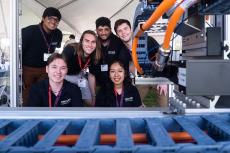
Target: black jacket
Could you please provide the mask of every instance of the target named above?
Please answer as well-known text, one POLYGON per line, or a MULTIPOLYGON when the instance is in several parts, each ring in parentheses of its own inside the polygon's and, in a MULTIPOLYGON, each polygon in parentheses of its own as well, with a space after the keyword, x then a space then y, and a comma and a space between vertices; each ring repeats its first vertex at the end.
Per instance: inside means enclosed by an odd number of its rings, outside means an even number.
MULTIPOLYGON (((63 50, 62 55, 64 55, 66 59, 67 63, 68 71, 67 75, 72 75, 79 74, 82 70, 80 66, 78 58, 75 47, 74 46, 70 44, 71 45, 67 45, 63 50)), ((93 55, 91 55, 87 58, 83 59, 80 60, 82 60, 81 63, 82 61, 82 66, 86 66, 85 65, 89 59, 90 57, 90 61, 87 66, 87 67, 91 67, 89 66, 93 65, 94 60, 93 55)), ((94 54, 93 52, 92 54, 94 54)))
POLYGON ((75 47, 71 45, 68 45, 63 49, 62 54, 66 59, 67 62, 68 72, 67 74, 70 75, 74 75, 78 73, 79 73, 79 69, 76 64, 76 54, 75 47))
POLYGON ((102 60, 103 64, 108 64, 113 60, 118 58, 119 56, 120 51, 121 49, 124 45, 122 41, 115 35, 112 32, 111 35, 109 37, 109 41, 110 41, 108 46, 103 46, 102 44, 101 49, 101 50, 103 54, 102 60))
MULTIPOLYGON (((41 24, 37 24, 39 25, 33 25, 26 27, 22 29, 22 64, 26 66, 35 67, 42 67, 46 66, 46 62, 44 62, 44 53, 48 53, 48 48, 43 36, 43 35, 40 29, 42 27, 41 24)), ((61 46, 62 36, 62 32, 58 29, 56 29, 49 34, 48 34, 42 29, 43 32, 48 44, 50 44, 50 53, 52 53, 54 52, 56 47, 60 47, 61 46)))
MULTIPOLYGON (((78 86, 69 82, 65 80, 64 81, 63 86, 60 98, 56 107, 81 107, 83 106, 82 95, 81 97, 81 92, 78 86)), ((31 87, 29 96, 28 107, 49 107, 48 92, 49 87, 49 83, 48 79, 45 79, 35 84, 31 87)), ((56 96, 51 91, 52 107, 53 107, 55 102, 56 96)))
POLYGON ((119 58, 124 64, 127 69, 128 71, 129 69, 129 63, 132 62, 132 52, 125 46, 124 45, 121 49, 119 54, 119 58))
POLYGON ((108 72, 106 71, 101 72, 101 65, 107 64, 107 65, 111 64, 109 63, 114 60, 119 58, 120 51, 124 45, 120 39, 115 35, 112 32, 110 36, 109 35, 109 40, 110 42, 108 46, 102 46, 101 50, 103 54, 102 57, 102 58, 99 63, 95 65, 93 64, 91 64, 91 66, 89 68, 90 73, 94 75, 96 78, 96 80, 100 87, 101 86, 105 86, 106 84, 109 80, 108 72))
MULTIPOLYGON (((116 96, 113 89, 107 87, 106 89, 105 87, 100 89, 96 97, 96 101, 95 106, 98 107, 117 107, 116 100, 116 96)), ((129 86, 125 86, 124 89, 123 106, 121 107, 138 107, 142 105, 141 99, 138 91, 136 87, 132 85, 127 85, 129 86)))

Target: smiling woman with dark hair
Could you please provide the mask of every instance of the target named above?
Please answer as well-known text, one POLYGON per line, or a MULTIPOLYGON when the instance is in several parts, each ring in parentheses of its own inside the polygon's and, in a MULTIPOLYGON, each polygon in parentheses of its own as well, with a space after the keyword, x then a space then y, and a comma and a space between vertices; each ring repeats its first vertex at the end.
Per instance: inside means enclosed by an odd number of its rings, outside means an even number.
POLYGON ((136 87, 132 85, 132 82, 127 69, 126 70, 125 66, 121 60, 113 60, 109 66, 109 73, 110 81, 107 85, 107 86, 100 89, 98 93, 96 98, 96 102, 95 106, 100 107, 138 107, 142 105, 141 99, 138 91, 136 87))

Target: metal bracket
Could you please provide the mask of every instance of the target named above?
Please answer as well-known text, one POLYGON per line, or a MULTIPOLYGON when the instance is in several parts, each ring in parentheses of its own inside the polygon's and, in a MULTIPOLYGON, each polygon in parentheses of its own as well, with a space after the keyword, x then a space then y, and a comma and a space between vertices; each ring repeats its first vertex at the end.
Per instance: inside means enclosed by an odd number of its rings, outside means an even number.
POLYGON ((229 61, 230 57, 230 48, 229 50, 230 45, 230 41, 224 41, 224 47, 223 45, 224 53, 224 59, 228 59, 229 61))

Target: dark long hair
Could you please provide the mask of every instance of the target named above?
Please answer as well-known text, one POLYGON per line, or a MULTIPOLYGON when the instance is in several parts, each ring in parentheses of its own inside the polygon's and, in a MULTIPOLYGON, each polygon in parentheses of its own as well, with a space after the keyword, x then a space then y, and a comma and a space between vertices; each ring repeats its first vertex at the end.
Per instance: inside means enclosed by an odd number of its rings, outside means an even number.
MULTIPOLYGON (((129 71, 125 65, 122 60, 118 59, 113 60, 109 65, 109 68, 108 73, 110 73, 111 65, 115 64, 116 63, 117 63, 124 69, 125 73, 124 79, 123 83, 124 87, 131 86, 132 84, 132 79, 130 78, 129 71)), ((107 86, 110 88, 114 88, 114 84, 111 80, 110 78, 109 81, 109 82, 107 86)))
POLYGON ((77 51, 77 56, 80 56, 82 60, 83 58, 84 60, 84 52, 82 44, 84 36, 87 34, 89 34, 93 35, 96 39, 96 46, 95 50, 90 57, 92 57, 94 61, 93 60, 94 64, 96 64, 100 61, 101 57, 101 46, 100 41, 99 41, 97 36, 95 32, 91 30, 87 30, 85 31, 84 31, 80 39, 79 46, 78 44, 77 51))

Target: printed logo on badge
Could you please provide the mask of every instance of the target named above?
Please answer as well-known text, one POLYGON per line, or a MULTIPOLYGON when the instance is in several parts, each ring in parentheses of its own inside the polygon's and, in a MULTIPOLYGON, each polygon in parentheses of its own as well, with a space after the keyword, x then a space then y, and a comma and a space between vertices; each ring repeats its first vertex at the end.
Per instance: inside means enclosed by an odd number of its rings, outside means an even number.
POLYGON ((62 100, 60 103, 60 105, 65 105, 71 102, 71 98, 70 98, 66 100, 62 100))
POLYGON ((51 45, 56 46, 58 43, 59 42, 52 42, 51 45))
POLYGON ((81 78, 83 79, 79 79, 78 82, 78 86, 81 88, 85 88, 86 86, 86 84, 87 82, 85 78, 81 78))
POLYGON ((129 102, 133 101, 133 97, 129 97, 124 99, 126 101, 124 102, 129 102))
POLYGON ((106 64, 102 65, 101 66, 101 71, 103 72, 108 71, 108 65, 106 64))
POLYGON ((108 51, 108 54, 114 55, 115 54, 115 50, 111 51, 108 51))
POLYGON ((51 54, 47 53, 44 53, 43 61, 44 60, 46 62, 51 54))

